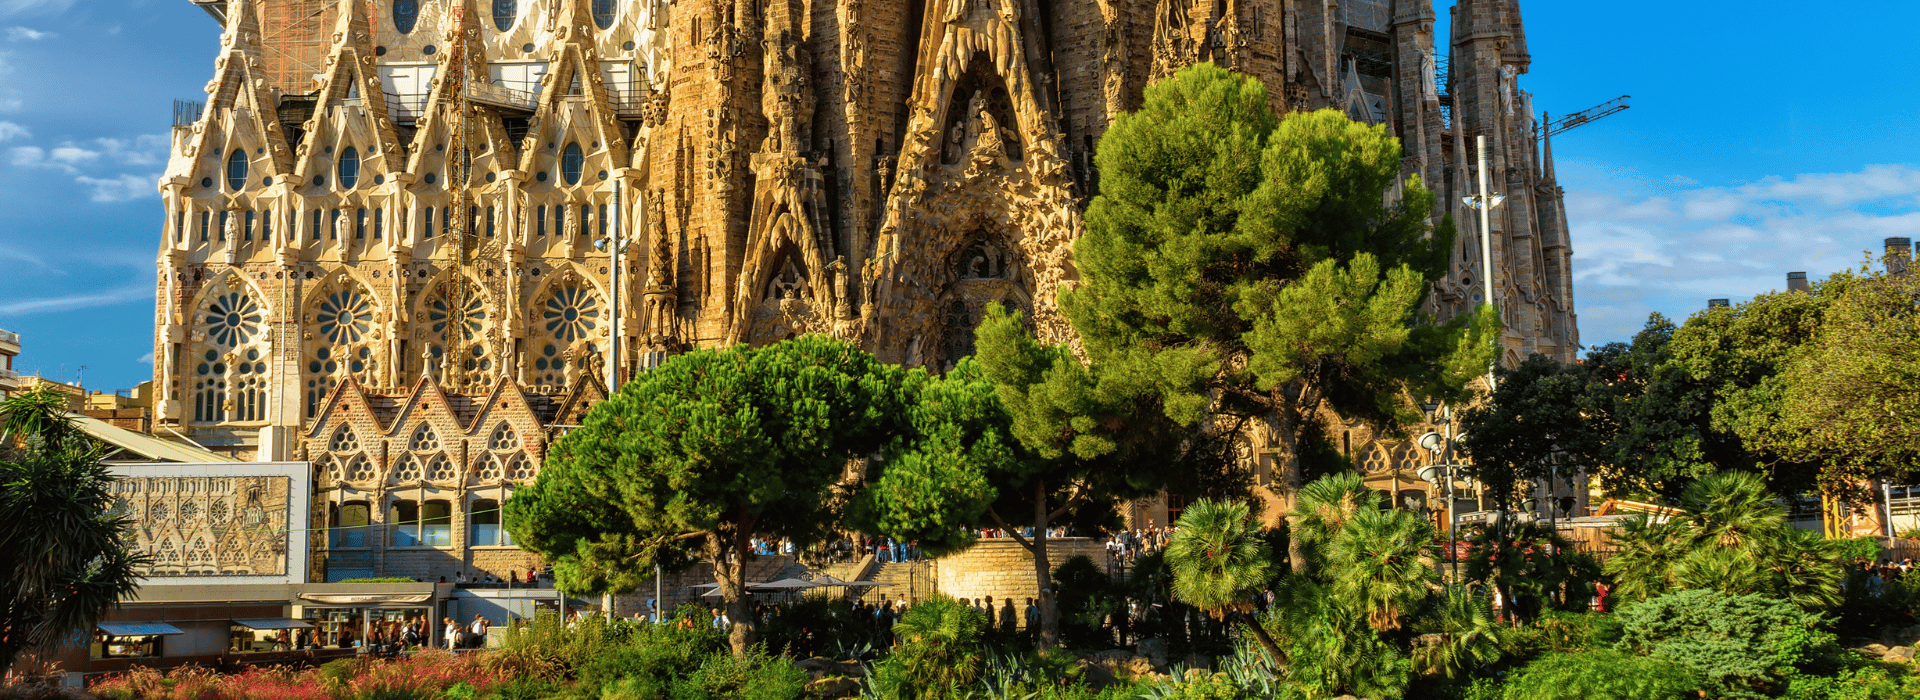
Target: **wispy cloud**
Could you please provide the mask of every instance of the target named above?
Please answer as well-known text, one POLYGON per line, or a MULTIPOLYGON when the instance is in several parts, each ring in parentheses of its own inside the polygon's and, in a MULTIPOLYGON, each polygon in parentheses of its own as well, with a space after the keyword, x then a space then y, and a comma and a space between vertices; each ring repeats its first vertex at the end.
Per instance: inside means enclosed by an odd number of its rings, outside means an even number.
POLYGON ((141 301, 152 302, 154 291, 152 287, 128 287, 104 292, 32 299, 0 303, 0 315, 21 315, 67 311, 141 301))
POLYGON ((157 184, 159 173, 148 175, 123 174, 112 178, 95 178, 84 176, 76 177, 76 181, 93 189, 90 200, 101 203, 115 203, 157 196, 158 190, 157 184))
POLYGON ((31 253, 0 245, 0 260, 14 260, 24 262, 47 271, 59 273, 60 271, 47 263, 44 259, 31 253))
POLYGON ((1860 264, 1862 251, 1879 249, 1885 237, 1920 237, 1920 167, 1896 164, 1867 166, 1856 172, 1804 174, 1724 187, 1702 186, 1684 176, 1647 178, 1628 173, 1588 173, 1587 182, 1568 185, 1567 203, 1575 252, 1575 274, 1583 340, 1590 345, 1629 338, 1654 310, 1679 318, 1703 307, 1708 298, 1742 299, 1784 287, 1785 272, 1806 271, 1813 280, 1860 264))
POLYGON ((150 365, 154 363, 155 357, 153 352, 150 351, 135 360, 136 363, 146 364, 150 365))
POLYGON ((7 121, 0 121, 0 142, 6 141, 16 138, 31 138, 31 132, 26 127, 7 121))
POLYGON ((22 26, 14 26, 6 29, 7 38, 11 41, 37 41, 52 38, 56 38, 58 34, 51 32, 37 30, 22 26))
POLYGON ((53 15, 63 12, 74 4, 75 0, 0 0, 0 16, 29 15, 53 15))

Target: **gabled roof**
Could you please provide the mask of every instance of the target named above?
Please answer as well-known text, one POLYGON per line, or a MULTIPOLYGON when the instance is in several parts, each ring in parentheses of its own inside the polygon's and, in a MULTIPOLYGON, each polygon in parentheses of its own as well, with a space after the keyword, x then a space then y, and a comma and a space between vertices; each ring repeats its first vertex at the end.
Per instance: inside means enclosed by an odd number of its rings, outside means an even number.
POLYGON ((212 462, 236 463, 240 460, 192 446, 177 443, 112 425, 104 421, 76 413, 68 413, 67 417, 90 436, 117 449, 111 451, 104 460, 108 462, 155 462, 206 463, 212 462), (129 454, 138 459, 126 459, 129 454))

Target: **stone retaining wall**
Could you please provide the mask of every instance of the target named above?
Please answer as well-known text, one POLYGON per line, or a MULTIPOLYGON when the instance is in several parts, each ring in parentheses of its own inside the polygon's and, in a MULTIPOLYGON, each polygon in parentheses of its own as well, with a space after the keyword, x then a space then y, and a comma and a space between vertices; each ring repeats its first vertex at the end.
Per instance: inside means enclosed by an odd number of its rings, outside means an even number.
MULTIPOLYGON (((933 562, 935 587, 944 595, 968 599, 994 597, 996 612, 1008 596, 1014 599, 1020 626, 1025 626, 1024 611, 1027 599, 1037 596, 1032 555, 1014 539, 986 539, 965 550, 933 562)), ((1087 556, 1103 572, 1110 574, 1103 541, 1074 537, 1047 540, 1049 565, 1055 569, 1074 556, 1087 556)))

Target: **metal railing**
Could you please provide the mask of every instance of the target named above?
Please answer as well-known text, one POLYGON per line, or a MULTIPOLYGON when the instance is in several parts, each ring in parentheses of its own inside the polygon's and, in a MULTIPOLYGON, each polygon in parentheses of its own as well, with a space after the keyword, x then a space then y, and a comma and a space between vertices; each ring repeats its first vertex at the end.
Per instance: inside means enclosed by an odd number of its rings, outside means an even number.
POLYGON ((419 118, 425 114, 430 97, 430 93, 402 93, 385 92, 384 94, 392 120, 399 124, 408 124, 417 122, 419 118))
POLYGON ((647 94, 639 91, 622 92, 610 89, 608 93, 609 103, 619 117, 636 118, 644 116, 645 112, 650 101, 647 94))
POLYGON ((181 100, 173 100, 173 126, 177 127, 190 125, 199 121, 204 113, 204 102, 181 100))
POLYGON ((468 82, 465 94, 469 100, 499 107, 531 112, 535 110, 539 93, 538 87, 531 91, 521 90, 500 85, 476 82, 468 82))

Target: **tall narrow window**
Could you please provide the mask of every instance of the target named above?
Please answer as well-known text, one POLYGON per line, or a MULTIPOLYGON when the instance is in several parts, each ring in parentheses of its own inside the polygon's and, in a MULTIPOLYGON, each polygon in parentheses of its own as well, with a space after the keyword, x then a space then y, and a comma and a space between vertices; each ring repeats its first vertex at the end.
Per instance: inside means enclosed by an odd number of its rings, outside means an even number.
POLYGON ((407 34, 412 31, 417 21, 419 9, 419 0, 396 0, 393 5, 393 20, 396 30, 401 34, 407 34))
POLYGON ((617 15, 617 6, 615 0, 592 0, 592 13, 595 24, 601 29, 607 29, 611 27, 617 15))
POLYGON ((491 238, 495 236, 496 216, 496 207, 490 204, 486 209, 485 233, 486 237, 491 238))
POLYGON ((327 220, 327 226, 329 234, 329 239, 338 240, 340 234, 338 222, 340 217, 340 210, 336 208, 331 210, 330 214, 327 220))
POLYGON ((218 240, 223 242, 226 241, 226 230, 231 212, 230 211, 222 210, 219 217, 217 236, 218 240))
POLYGON ((451 230, 450 225, 453 214, 449 205, 441 208, 442 219, 441 224, 441 232, 443 236, 449 234, 451 230))
POLYGON ((578 185, 584 165, 584 153, 576 141, 568 144, 564 149, 561 161, 561 169, 564 182, 569 185, 578 185))
POLYGON ((175 213, 174 226, 175 242, 184 242, 186 234, 185 228, 186 226, 186 215, 184 211, 175 213))
POLYGON ((500 31, 507 31, 513 26, 517 13, 517 0, 493 0, 492 7, 492 13, 495 26, 500 31))
POLYGON ((434 207, 425 207, 424 212, 422 238, 429 239, 434 236, 434 207))
POLYGON ((339 158, 337 175, 341 189, 351 190, 356 186, 360 162, 357 150, 353 147, 347 147, 342 152, 339 158))
POLYGON ((536 236, 543 237, 547 234, 547 205, 539 205, 536 210, 536 236))
POLYGON ((355 239, 365 239, 367 231, 366 223, 367 217, 367 210, 364 208, 357 208, 355 214, 355 239))
POLYGON ((557 237, 564 237, 566 229, 565 222, 567 208, 565 204, 554 206, 553 210, 554 214, 554 235, 557 237))
POLYGON ((243 223, 243 240, 248 241, 252 241, 256 215, 255 211, 249 210, 245 212, 243 223))
POLYGON ((244 189, 247 179, 248 164, 245 152, 241 149, 235 149, 229 156, 226 169, 227 183, 231 191, 240 191, 244 189))
POLYGON ((581 238, 585 238, 590 235, 592 209, 591 205, 582 204, 579 211, 577 235, 581 238))
POLYGON ((272 237, 273 212, 270 210, 263 213, 261 219, 261 239, 264 243, 270 241, 272 237))
POLYGON ((597 232, 600 238, 606 238, 608 234, 608 228, 607 205, 601 203, 597 210, 597 232))
POLYGON ((199 218, 199 228, 200 234, 199 238, 201 242, 207 242, 209 239, 210 217, 210 213, 206 211, 201 211, 199 218))
POLYGON ((380 208, 376 208, 373 212, 373 239, 378 240, 382 239, 383 235, 383 216, 384 210, 380 208))
POLYGON ((312 240, 317 241, 321 240, 323 237, 322 233, 324 213, 321 209, 314 209, 312 212, 312 225, 310 229, 312 240))

